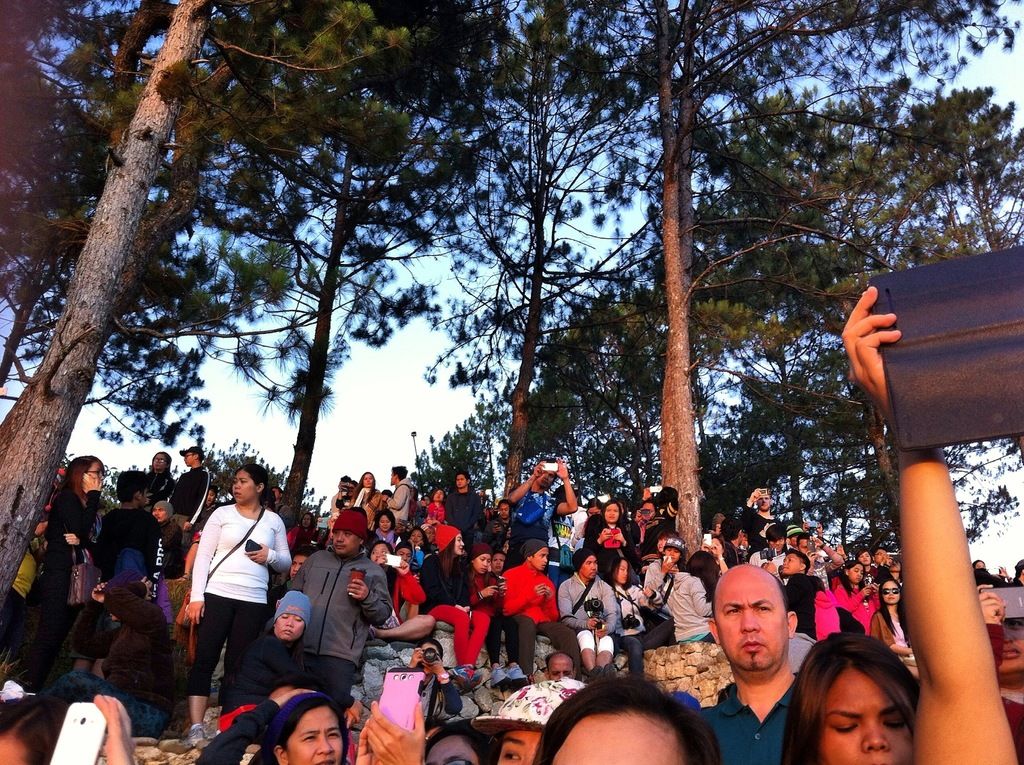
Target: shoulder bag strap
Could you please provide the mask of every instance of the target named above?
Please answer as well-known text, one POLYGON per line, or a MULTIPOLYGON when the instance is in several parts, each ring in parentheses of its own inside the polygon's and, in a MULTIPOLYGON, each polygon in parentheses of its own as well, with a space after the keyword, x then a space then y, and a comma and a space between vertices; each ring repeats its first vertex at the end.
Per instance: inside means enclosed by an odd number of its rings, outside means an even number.
POLYGON ((207 581, 210 580, 215 572, 226 559, 241 547, 245 543, 264 515, 265 508, 261 506, 260 512, 255 522, 249 528, 243 537, 209 572, 207 576, 207 581))
MULTIPOLYGON (((206 484, 201 496, 198 506, 195 511, 189 522, 194 525, 199 516, 204 508, 211 481, 211 475, 209 471, 204 468, 204 472, 206 473, 206 484)), ((261 518, 262 516, 262 507, 261 509, 261 518)))
POLYGON ((571 616, 577 612, 586 599, 596 580, 596 578, 588 583, 577 601, 574 603, 571 614, 567 614, 566 616, 571 616))

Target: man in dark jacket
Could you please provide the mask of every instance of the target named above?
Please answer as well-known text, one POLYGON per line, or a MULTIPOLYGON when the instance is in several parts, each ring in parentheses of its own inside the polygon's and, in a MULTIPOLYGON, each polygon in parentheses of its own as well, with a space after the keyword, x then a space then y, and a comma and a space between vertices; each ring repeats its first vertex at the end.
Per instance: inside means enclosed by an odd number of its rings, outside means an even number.
POLYGON ((153 582, 161 576, 157 566, 157 557, 161 542, 161 532, 157 521, 146 509, 148 502, 147 490, 149 481, 145 473, 133 469, 119 473, 116 490, 120 506, 106 514, 103 518, 101 529, 96 545, 96 563, 101 570, 103 580, 109 580, 122 569, 127 568, 145 572, 153 582))
MULTIPOLYGON (((179 477, 170 501, 177 514, 183 517, 182 529, 186 532, 191 532, 197 521, 199 514, 203 509, 211 479, 209 473, 203 468, 204 452, 199 446, 192 446, 180 452, 189 471, 179 477)), ((186 542, 191 543, 191 534, 186 542)))
POLYGON ((311 617, 304 634, 306 670, 326 680, 331 695, 344 709, 352 704, 351 687, 371 625, 382 625, 392 614, 392 606, 385 573, 382 568, 368 559, 361 548, 367 537, 366 518, 355 511, 344 511, 339 514, 332 531, 331 549, 316 552, 306 560, 292 581, 292 589, 304 592, 312 603, 311 617))
POLYGON ((445 516, 446 522, 458 528, 462 535, 464 544, 467 549, 471 548, 474 541, 477 525, 483 513, 483 509, 479 495, 471 489, 468 472, 464 470, 458 470, 455 476, 455 489, 447 494, 445 500, 445 516))

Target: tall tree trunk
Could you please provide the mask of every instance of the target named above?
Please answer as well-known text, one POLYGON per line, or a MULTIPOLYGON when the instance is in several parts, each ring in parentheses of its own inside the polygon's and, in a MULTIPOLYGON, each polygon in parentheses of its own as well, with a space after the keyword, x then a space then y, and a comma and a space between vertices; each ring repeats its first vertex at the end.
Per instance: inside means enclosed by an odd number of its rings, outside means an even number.
MULTIPOLYGON (((673 93, 673 72, 677 48, 670 40, 671 29, 667 0, 657 0, 658 94, 659 123, 663 148, 663 205, 662 238, 664 253, 668 332, 662 399, 661 459, 663 484, 678 489, 680 508, 675 524, 689 551, 699 550, 700 531, 698 461, 691 382, 693 368, 689 335, 689 321, 691 302, 694 215, 692 185, 693 137, 697 106, 691 89, 693 40, 688 30, 683 41, 683 71, 679 81, 680 93, 673 93)), ((684 17, 681 22, 683 30, 691 28, 684 17)))
POLYGON ((317 318, 307 365, 306 378, 301 400, 301 407, 295 444, 293 448, 293 458, 284 490, 283 502, 296 511, 301 507, 316 440, 316 431, 324 400, 330 348, 332 336, 331 330, 334 305, 339 285, 341 255, 352 234, 352 228, 347 211, 352 169, 351 159, 346 157, 342 189, 336 204, 336 214, 330 249, 324 270, 323 280, 317 304, 317 318))
POLYGON ((544 247, 542 238, 536 238, 534 245, 535 256, 531 271, 530 295, 524 332, 521 359, 518 378, 511 397, 512 414, 508 440, 508 449, 505 472, 505 495, 521 482, 527 430, 529 425, 529 416, 527 410, 527 397, 535 375, 536 353, 541 333, 541 321, 544 255, 544 247))
POLYGON ((0 551, 0 598, 6 597, 47 492, 95 376, 97 359, 111 331, 117 299, 137 283, 142 267, 133 261, 135 240, 151 187, 185 92, 180 81, 185 67, 196 56, 209 22, 208 0, 180 0, 129 127, 121 139, 69 289, 66 308, 56 326, 52 342, 39 367, 0 426, 0 494, 0 537, 5 543, 0 551))

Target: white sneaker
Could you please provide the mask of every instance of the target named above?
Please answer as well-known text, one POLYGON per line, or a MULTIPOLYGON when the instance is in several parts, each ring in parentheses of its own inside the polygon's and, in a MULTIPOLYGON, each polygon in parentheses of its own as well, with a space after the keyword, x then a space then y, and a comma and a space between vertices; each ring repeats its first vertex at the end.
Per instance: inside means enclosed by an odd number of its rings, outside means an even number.
POLYGON ((205 729, 202 723, 192 724, 182 742, 190 748, 194 748, 199 747, 207 741, 205 729))

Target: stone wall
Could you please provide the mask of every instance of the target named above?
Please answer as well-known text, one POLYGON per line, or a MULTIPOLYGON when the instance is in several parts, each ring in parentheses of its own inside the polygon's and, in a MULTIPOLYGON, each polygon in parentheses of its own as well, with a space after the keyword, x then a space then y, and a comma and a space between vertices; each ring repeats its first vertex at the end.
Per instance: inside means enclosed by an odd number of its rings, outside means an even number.
POLYGON ((717 703, 719 692, 733 681, 731 670, 720 647, 714 643, 686 643, 644 652, 644 669, 646 677, 667 692, 684 691, 697 698, 703 707, 711 706, 717 703))
MULTIPOLYGON (((719 646, 711 643, 693 643, 668 647, 646 652, 644 658, 645 675, 667 692, 684 691, 698 698, 703 706, 716 704, 719 691, 732 681, 731 671, 719 646)), ((370 641, 364 652, 364 663, 353 690, 353 695, 364 702, 363 722, 368 714, 369 702, 380 698, 385 673, 390 668, 407 665, 414 647, 407 643, 388 644, 382 641, 370 641)), ((161 750, 156 741, 139 740, 135 761, 149 765, 191 765, 199 755, 198 750, 178 754, 161 750)), ((494 713, 508 694, 492 690, 484 684, 471 693, 462 695, 463 709, 459 717, 469 719, 482 714, 494 713)), ((441 643, 446 667, 454 665, 454 642, 450 625, 441 623, 433 636, 441 643)), ((537 637, 534 673, 543 673, 547 656, 554 650, 547 638, 537 637)), ((208 728, 215 729, 219 708, 215 707, 207 713, 208 728)), ((486 676, 488 664, 486 653, 481 653, 478 662, 486 676)), ((625 672, 625 656, 621 654, 615 658, 620 671, 625 672)), ((243 762, 249 761, 250 753, 243 762)))

